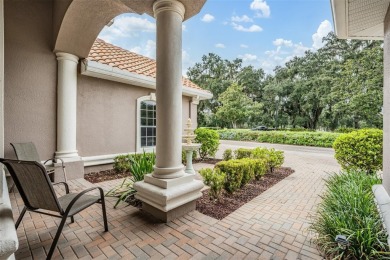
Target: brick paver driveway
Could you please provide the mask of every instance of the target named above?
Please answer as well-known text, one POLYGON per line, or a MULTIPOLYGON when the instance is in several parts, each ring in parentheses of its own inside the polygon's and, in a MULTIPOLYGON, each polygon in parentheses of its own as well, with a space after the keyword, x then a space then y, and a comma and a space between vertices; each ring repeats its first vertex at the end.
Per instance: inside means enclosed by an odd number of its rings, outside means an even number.
MULTIPOLYGON (((310 235, 307 231, 309 216, 319 201, 318 194, 323 191, 323 179, 330 173, 339 170, 331 149, 314 148, 280 145, 268 145, 246 142, 222 141, 218 157, 227 148, 265 146, 285 150, 285 166, 292 167, 296 172, 274 186, 221 221, 215 220, 196 211, 167 224, 157 223, 145 217, 134 207, 122 205, 119 209, 112 209, 115 199, 108 198, 108 215, 110 232, 103 232, 100 205, 92 206, 75 217, 76 223, 65 226, 55 254, 55 259, 150 259, 190 259, 247 259, 321 259, 315 247, 310 241, 310 235)), ((20 248, 16 255, 16 259, 44 259, 46 252, 49 248, 60 220, 43 215, 27 213, 18 230, 20 248)), ((70 182, 71 191, 81 190, 94 185, 80 179, 70 182)), ((23 205, 17 193, 11 195, 15 219, 23 205)), ((116 184, 117 180, 99 184, 106 190, 116 184)))

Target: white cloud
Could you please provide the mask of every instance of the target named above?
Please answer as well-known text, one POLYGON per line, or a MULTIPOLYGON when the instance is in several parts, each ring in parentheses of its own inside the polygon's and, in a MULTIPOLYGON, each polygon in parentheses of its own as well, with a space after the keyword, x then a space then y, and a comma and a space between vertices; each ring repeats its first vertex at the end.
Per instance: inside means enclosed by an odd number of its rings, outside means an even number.
POLYGON ((215 17, 210 14, 205 14, 201 19, 201 21, 208 23, 214 21, 215 19, 215 17))
POLYGON ((232 23, 233 28, 238 31, 247 32, 261 32, 263 29, 259 26, 254 24, 249 27, 245 27, 241 25, 234 23, 232 23))
POLYGON ((244 44, 241 44, 240 47, 243 48, 249 48, 249 46, 244 44))
POLYGON ((141 33, 154 33, 156 30, 156 23, 152 22, 147 19, 133 16, 123 15, 115 18, 114 24, 109 27, 105 27, 100 34, 99 38, 111 43, 115 42, 119 38, 130 38, 138 36, 141 33))
POLYGON ((256 15, 259 17, 263 17, 265 18, 269 17, 271 12, 270 13, 270 8, 268 4, 267 4, 265 0, 253 0, 253 1, 250 5, 251 10, 252 10, 256 11, 256 15))
POLYGON ((255 61, 257 60, 257 56, 253 54, 246 54, 242 55, 237 56, 244 61, 242 62, 250 62, 255 61))
POLYGON ((182 31, 186 31, 186 25, 184 24, 182 24, 182 31))
POLYGON ((239 17, 241 16, 232 16, 231 20, 234 22, 253 22, 253 19, 252 19, 246 15, 242 15, 244 16, 239 17))
POLYGON ((317 32, 312 35, 313 45, 311 46, 315 49, 318 49, 322 47, 323 47, 322 38, 326 36, 327 36, 328 33, 332 31, 332 27, 331 23, 327 20, 324 20, 319 26, 317 30, 317 32))
POLYGON ((221 43, 218 43, 214 46, 217 48, 225 48, 225 45, 221 43))
POLYGON ((195 63, 191 58, 189 54, 186 50, 182 50, 182 67, 183 67, 182 71, 182 75, 185 76, 186 76, 188 69, 189 68, 194 66, 195 64, 195 63))
POLYGON ((148 40, 146 43, 145 47, 143 48, 139 46, 136 46, 130 49, 130 51, 134 52, 147 57, 154 59, 156 58, 156 42, 152 40, 148 40))
POLYGON ((285 46, 289 47, 293 46, 293 44, 291 40, 287 40, 280 38, 277 39, 273 41, 273 45, 278 46, 285 46))

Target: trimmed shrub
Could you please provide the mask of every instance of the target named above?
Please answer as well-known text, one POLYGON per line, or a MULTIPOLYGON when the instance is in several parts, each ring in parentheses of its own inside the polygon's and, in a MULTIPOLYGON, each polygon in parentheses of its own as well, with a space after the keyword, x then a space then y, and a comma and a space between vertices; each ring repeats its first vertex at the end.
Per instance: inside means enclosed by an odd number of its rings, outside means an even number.
POLYGON ((268 163, 266 159, 253 159, 254 163, 254 177, 258 180, 267 173, 268 169, 268 163))
POLYGON ((282 166, 284 162, 284 151, 274 150, 276 149, 272 148, 269 151, 269 164, 271 172, 276 168, 278 168, 282 166))
POLYGON ((226 149, 223 154, 223 159, 224 161, 228 161, 232 159, 233 159, 233 154, 232 149, 226 149))
POLYGON ((248 141, 255 141, 269 143, 289 144, 296 145, 314 146, 321 147, 331 147, 335 139, 340 135, 339 133, 325 132, 320 132, 306 131, 302 132, 286 131, 263 131, 239 130, 231 129, 227 130, 226 129, 222 130, 218 130, 218 134, 220 135, 220 139, 225 140, 248 141))
POLYGON ((338 128, 334 131, 337 133, 349 133, 357 130, 359 129, 344 127, 339 127, 341 128, 338 128))
POLYGON ((250 158, 252 157, 252 153, 253 149, 243 148, 239 148, 234 151, 235 157, 237 159, 250 158))
POLYGON ((199 150, 199 155, 201 159, 205 159, 207 157, 211 157, 212 159, 215 155, 218 149, 219 145, 219 136, 217 132, 217 131, 209 129, 201 128, 199 128, 195 130, 195 134, 197 135, 195 140, 196 142, 201 144, 201 146, 199 150))
POLYGON ((326 255, 326 259, 388 259, 389 247, 387 243, 387 235, 383 228, 382 222, 376 206, 371 188, 374 184, 378 184, 382 181, 375 175, 368 175, 364 172, 354 171, 339 174, 335 174, 326 181, 327 190, 322 197, 322 201, 318 206, 317 211, 310 229, 318 235, 315 241, 319 247, 326 255), (349 246, 345 249, 341 248, 335 241, 336 236, 340 234, 346 236, 349 242, 349 246))
POLYGON ((222 172, 218 169, 213 170, 211 169, 203 169, 199 171, 200 174, 203 178, 204 184, 210 187, 209 192, 209 194, 210 198, 219 200, 221 194, 225 183, 225 180, 226 174, 222 172))
POLYGON ((361 170, 367 173, 374 173, 382 169, 383 140, 383 131, 378 129, 361 129, 363 130, 354 131, 350 133, 340 135, 334 143, 333 147, 335 151, 335 157, 343 169, 348 170, 361 170))
POLYGON ((244 186, 252 180, 254 179, 255 175, 255 170, 256 164, 255 160, 247 158, 243 158, 243 159, 236 160, 239 161, 243 166, 243 176, 242 178, 240 187, 242 187, 244 186))
POLYGON ((131 162, 130 158, 130 154, 126 154, 128 155, 121 155, 117 156, 114 158, 114 162, 113 169, 118 173, 129 171, 130 171, 131 162))
POLYGON ((222 172, 226 174, 225 180, 224 187, 227 192, 232 193, 234 192, 241 187, 241 183, 243 178, 245 167, 245 165, 239 160, 230 160, 228 161, 222 161, 218 163, 215 165, 215 169, 218 169, 222 172))

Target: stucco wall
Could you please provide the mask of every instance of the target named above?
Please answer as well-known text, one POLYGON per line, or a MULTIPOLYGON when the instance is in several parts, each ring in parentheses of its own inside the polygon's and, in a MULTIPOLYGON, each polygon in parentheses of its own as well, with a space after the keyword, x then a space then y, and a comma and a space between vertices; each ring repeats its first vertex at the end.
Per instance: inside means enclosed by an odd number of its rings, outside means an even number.
POLYGON ((33 141, 36 145, 42 159, 51 157, 55 151, 56 142, 56 58, 52 51, 52 1, 16 1, 6 0, 4 4, 5 12, 4 16, 5 30, 5 99, 4 103, 5 109, 5 157, 10 158, 15 156, 9 143, 33 141))
MULTIPOLYGON (((77 117, 77 148, 81 157, 132 152, 136 152, 136 132, 137 122, 136 117, 137 113, 136 108, 138 98, 155 92, 153 90, 95 78, 81 75, 78 76, 78 86, 77 117)), ((189 118, 190 98, 183 96, 183 123, 189 118)))

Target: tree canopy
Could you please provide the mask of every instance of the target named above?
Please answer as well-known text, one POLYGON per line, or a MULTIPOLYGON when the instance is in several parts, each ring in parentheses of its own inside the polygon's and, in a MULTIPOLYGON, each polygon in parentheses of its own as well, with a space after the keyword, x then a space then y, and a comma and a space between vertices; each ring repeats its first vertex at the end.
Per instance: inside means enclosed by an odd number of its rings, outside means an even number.
POLYGON ((278 128, 293 127, 334 130, 341 127, 361 128, 366 127, 382 127, 383 79, 383 49, 381 41, 340 40, 332 33, 323 39, 325 46, 315 51, 306 51, 303 57, 294 57, 283 66, 277 66, 272 74, 267 75, 261 68, 257 69, 252 66, 243 66, 241 59, 225 60, 215 54, 211 53, 202 57, 202 62, 196 64, 188 70, 188 76, 190 80, 213 93, 213 99, 202 102, 198 107, 199 126, 239 127, 249 127, 257 125, 265 125, 278 128))

